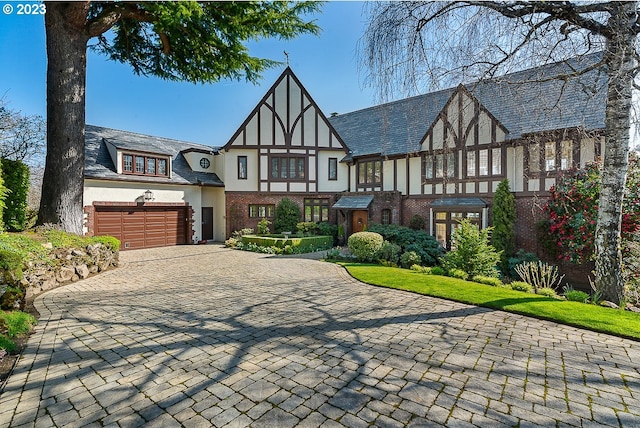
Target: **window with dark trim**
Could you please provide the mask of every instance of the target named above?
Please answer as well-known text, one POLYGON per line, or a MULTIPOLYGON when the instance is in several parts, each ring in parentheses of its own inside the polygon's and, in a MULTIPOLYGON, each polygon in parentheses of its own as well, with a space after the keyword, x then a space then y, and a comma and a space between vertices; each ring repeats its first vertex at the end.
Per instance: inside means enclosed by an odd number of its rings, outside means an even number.
POLYGON ((133 154, 129 153, 123 153, 122 164, 122 170, 124 174, 146 175, 157 176, 167 176, 168 174, 167 162, 168 162, 167 158, 163 158, 154 156, 133 154))
POLYGON ((564 140, 560 141, 548 141, 541 144, 537 143, 530 143, 527 148, 528 156, 527 169, 529 173, 542 173, 540 172, 553 173, 562 170, 568 170, 574 166, 574 148, 575 144, 573 140, 564 140))
POLYGON ((306 159, 303 157, 272 157, 270 165, 271 171, 270 175, 272 180, 304 180, 306 176, 306 159))
POLYGON ((304 218, 306 222, 324 222, 329 220, 329 199, 323 198, 304 198, 304 218))
POLYGON ((382 162, 379 160, 373 160, 369 161, 364 161, 358 162, 358 184, 361 186, 367 186, 380 185, 382 181, 382 162))
POLYGON ((338 168, 337 158, 329 158, 328 161, 328 180, 337 180, 338 178, 338 168))
POLYGON ((479 177, 498 176, 502 175, 502 148, 495 148, 471 149, 467 148, 466 157, 466 177, 479 177))
POLYGON ((391 224, 391 210, 389 209, 383 209, 381 212, 381 222, 383 225, 387 225, 391 224))
POLYGON ((249 217, 254 218, 273 218, 275 210, 275 204, 249 204, 249 217))
POLYGON ((247 179, 247 156, 238 156, 238 179, 247 179))

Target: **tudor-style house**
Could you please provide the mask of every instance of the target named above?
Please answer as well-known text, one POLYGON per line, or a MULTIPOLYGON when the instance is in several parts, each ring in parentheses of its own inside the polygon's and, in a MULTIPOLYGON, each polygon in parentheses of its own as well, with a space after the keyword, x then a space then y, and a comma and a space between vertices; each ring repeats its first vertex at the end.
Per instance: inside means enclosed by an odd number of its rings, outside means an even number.
POLYGON ((511 74, 492 80, 472 83, 327 118, 290 68, 284 71, 224 146, 216 148, 95 127, 87 127, 87 166, 85 174, 85 206, 88 234, 111 234, 121 239, 123 249, 223 239, 239 228, 254 227, 261 218, 273 218, 276 204, 284 197, 294 200, 302 209, 304 220, 342 224, 347 235, 362 230, 369 223, 408 224, 415 214, 425 218, 427 230, 445 246, 450 244, 451 231, 459 220, 466 217, 481 227, 491 226, 493 195, 499 181, 507 178, 516 197, 518 214, 516 233, 518 247, 535 251, 535 221, 540 215, 540 203, 561 172, 595 159, 601 152, 607 84, 606 74, 595 69, 567 82, 545 78, 582 69, 597 60, 597 55, 511 74))

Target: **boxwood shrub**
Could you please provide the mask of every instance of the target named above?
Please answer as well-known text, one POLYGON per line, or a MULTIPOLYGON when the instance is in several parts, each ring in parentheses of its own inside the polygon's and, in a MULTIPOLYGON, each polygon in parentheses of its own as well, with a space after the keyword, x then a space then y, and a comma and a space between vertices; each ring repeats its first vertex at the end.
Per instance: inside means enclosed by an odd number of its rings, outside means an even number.
POLYGON ((269 247, 284 248, 289 245, 294 253, 305 253, 323 250, 331 248, 333 245, 333 236, 291 237, 263 236, 249 235, 245 235, 241 237, 243 244, 251 244, 263 247, 269 247))
POLYGON ((366 232, 358 232, 351 235, 348 240, 348 248, 359 260, 369 262, 378 258, 378 255, 383 245, 384 240, 381 234, 368 231, 366 232))

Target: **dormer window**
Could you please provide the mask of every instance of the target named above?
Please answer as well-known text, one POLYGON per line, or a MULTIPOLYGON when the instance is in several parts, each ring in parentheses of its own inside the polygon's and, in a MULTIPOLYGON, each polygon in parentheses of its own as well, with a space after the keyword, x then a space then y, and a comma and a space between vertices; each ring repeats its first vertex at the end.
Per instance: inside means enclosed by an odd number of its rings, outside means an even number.
POLYGON ((168 176, 167 158, 163 158, 154 156, 135 154, 123 153, 123 165, 122 170, 124 174, 146 175, 155 176, 168 176))

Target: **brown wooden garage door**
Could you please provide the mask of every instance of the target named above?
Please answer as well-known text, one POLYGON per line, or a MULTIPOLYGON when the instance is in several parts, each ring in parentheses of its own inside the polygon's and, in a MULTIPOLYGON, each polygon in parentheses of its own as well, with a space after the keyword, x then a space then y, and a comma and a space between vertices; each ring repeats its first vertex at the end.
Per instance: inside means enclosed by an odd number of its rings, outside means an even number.
POLYGON ((94 230, 94 235, 109 235, 118 238, 121 242, 121 250, 168 246, 186 243, 187 233, 187 207, 136 207, 99 206, 95 207, 94 230))

